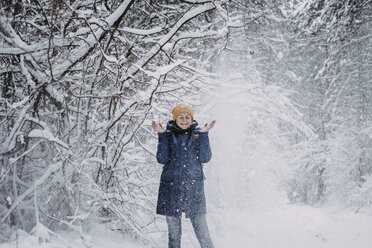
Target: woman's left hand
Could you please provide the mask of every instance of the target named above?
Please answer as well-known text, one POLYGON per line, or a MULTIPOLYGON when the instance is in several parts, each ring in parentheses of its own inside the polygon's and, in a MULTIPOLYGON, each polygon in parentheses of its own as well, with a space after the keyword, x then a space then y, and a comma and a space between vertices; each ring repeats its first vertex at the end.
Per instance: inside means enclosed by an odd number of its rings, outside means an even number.
POLYGON ((201 132, 207 132, 211 130, 214 126, 216 122, 216 120, 213 120, 210 124, 206 123, 203 128, 202 130, 201 128, 201 132))

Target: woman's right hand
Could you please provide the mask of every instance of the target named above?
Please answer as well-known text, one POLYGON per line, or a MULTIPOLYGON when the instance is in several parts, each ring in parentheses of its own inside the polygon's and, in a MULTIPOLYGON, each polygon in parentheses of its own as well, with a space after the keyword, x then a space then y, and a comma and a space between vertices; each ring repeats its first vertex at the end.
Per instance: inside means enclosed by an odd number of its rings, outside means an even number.
POLYGON ((166 130, 160 123, 158 124, 154 121, 152 121, 152 127, 156 132, 161 133, 165 132, 166 130))

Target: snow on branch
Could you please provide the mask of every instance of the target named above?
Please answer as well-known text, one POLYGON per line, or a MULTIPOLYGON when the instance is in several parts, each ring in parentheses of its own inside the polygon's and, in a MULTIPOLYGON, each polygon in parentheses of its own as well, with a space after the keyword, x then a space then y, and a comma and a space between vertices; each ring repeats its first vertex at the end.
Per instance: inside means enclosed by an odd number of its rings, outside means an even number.
MULTIPOLYGON (((92 51, 92 50, 96 45, 106 34, 108 29, 103 29, 102 27, 95 30, 97 31, 91 33, 83 42, 87 45, 82 45, 75 49, 75 53, 71 53, 76 55, 71 60, 67 61, 59 67, 58 71, 59 75, 58 80, 59 80, 74 66, 92 51)), ((109 16, 104 21, 109 28, 113 26, 126 12, 130 6, 134 1, 132 0, 126 0, 109 16)))
POLYGON ((14 147, 15 143, 15 136, 17 132, 22 126, 25 117, 27 112, 31 106, 31 104, 28 104, 22 108, 19 114, 18 118, 14 124, 12 130, 10 131, 8 136, 5 141, 2 145, 2 150, 9 150, 9 147, 11 147, 12 142, 14 147))
POLYGON ((49 176, 60 168, 59 163, 55 163, 55 164, 50 165, 46 170, 44 174, 34 182, 34 186, 33 186, 29 188, 13 202, 10 208, 5 212, 4 216, 1 217, 1 222, 3 223, 17 206, 29 195, 34 192, 35 187, 40 186, 49 176))
POLYGON ((13 28, 11 24, 10 23, 6 23, 4 28, 5 29, 8 35, 4 37, 5 41, 11 45, 16 46, 14 47, 1 47, 0 50, 0 54, 11 55, 16 55, 29 54, 37 52, 48 49, 48 43, 46 42, 37 43, 33 45, 30 45, 23 41, 21 38, 13 28))
POLYGON ((31 138, 43 138, 48 140, 54 143, 56 143, 61 146, 67 149, 69 149, 69 146, 62 141, 53 136, 53 134, 48 130, 34 129, 27 135, 31 138))
POLYGON ((146 65, 162 48, 170 40, 174 37, 181 27, 190 20, 203 13, 213 9, 215 8, 215 5, 211 4, 212 3, 207 3, 191 10, 185 13, 179 21, 173 26, 169 32, 165 35, 157 42, 157 46, 155 46, 148 52, 147 56, 144 57, 137 62, 134 69, 132 67, 132 71, 130 71, 129 75, 135 75, 138 70, 146 65))
POLYGON ((18 55, 28 53, 24 50, 19 48, 7 47, 3 47, 1 48, 0 49, 0 54, 5 55, 18 55))
POLYGON ((212 37, 216 37, 221 35, 221 32, 219 31, 210 31, 208 32, 203 32, 205 33, 198 32, 188 33, 184 33, 176 37, 175 40, 178 41, 184 39, 193 39, 197 38, 212 37))
POLYGON ((162 30, 163 29, 159 27, 151 29, 146 30, 140 29, 131 28, 127 27, 123 27, 125 28, 118 29, 116 30, 138 35, 144 35, 142 36, 150 35, 161 32, 162 30))
POLYGON ((40 141, 35 144, 29 149, 23 153, 19 156, 15 158, 11 158, 9 159, 9 163, 10 165, 15 164, 15 162, 19 161, 18 160, 32 152, 37 146, 43 142, 43 140, 40 141))
POLYGON ((26 97, 20 101, 18 102, 16 102, 12 104, 8 104, 7 106, 12 109, 16 109, 20 107, 21 106, 22 106, 30 100, 30 97, 28 96, 26 97))
POLYGON ((168 73, 181 64, 185 62, 182 60, 181 60, 174 63, 161 67, 157 70, 154 72, 147 70, 144 69, 140 67, 138 69, 142 71, 151 77, 156 78, 154 79, 159 80, 161 76, 168 74, 168 73))
POLYGON ((199 4, 208 3, 212 2, 212 0, 183 0, 183 2, 195 4, 199 4))
POLYGON ((41 138, 46 139, 63 147, 67 149, 69 149, 69 146, 59 139, 55 137, 54 136, 49 129, 46 123, 43 122, 35 118, 31 117, 27 115, 25 119, 25 120, 34 122, 35 123, 42 127, 44 129, 37 129, 31 130, 29 134, 28 135, 29 138, 41 138))
POLYGON ((24 56, 20 56, 20 64, 22 73, 26 78, 28 85, 29 85, 33 88, 35 88, 36 84, 33 80, 32 77, 27 69, 25 64, 24 61, 24 56))
POLYGON ((114 212, 120 219, 125 221, 125 223, 137 234, 135 235, 141 236, 141 227, 139 227, 137 223, 132 222, 131 219, 130 214, 124 211, 120 210, 120 209, 115 203, 110 200, 109 195, 111 194, 108 194, 98 185, 94 182, 90 176, 85 173, 80 173, 85 176, 96 189, 97 190, 91 189, 100 197, 98 198, 104 199, 104 200, 103 204, 107 204, 106 207, 110 207, 110 210, 114 212))

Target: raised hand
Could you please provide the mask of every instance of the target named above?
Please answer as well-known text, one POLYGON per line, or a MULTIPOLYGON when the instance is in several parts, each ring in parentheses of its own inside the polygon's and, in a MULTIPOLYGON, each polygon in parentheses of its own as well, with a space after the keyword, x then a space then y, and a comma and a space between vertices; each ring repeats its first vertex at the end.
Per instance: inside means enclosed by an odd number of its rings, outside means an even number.
POLYGON ((158 124, 154 121, 152 121, 152 127, 156 132, 161 133, 165 132, 166 130, 160 123, 158 124))
POLYGON ((201 132, 207 132, 213 128, 216 122, 216 120, 213 120, 210 124, 206 123, 203 128, 202 130, 201 128, 201 132))

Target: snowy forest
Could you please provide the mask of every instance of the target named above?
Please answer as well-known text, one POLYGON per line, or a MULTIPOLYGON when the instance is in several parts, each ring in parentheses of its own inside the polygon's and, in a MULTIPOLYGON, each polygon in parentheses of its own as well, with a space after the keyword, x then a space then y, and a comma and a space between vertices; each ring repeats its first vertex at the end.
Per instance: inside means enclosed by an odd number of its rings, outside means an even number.
MULTIPOLYGON (((216 247, 371 248, 372 214, 372 0, 173 0, 0 0, 0 247, 167 247, 167 230, 164 218, 155 212, 161 166, 156 160, 157 134, 151 128, 151 120, 165 124, 171 118, 171 108, 181 101, 194 106, 196 119, 200 125, 217 119, 215 128, 210 132, 213 159, 204 167, 209 225, 216 247), (107 245, 98 245, 100 236, 113 235, 105 241, 107 245), (115 238, 117 245, 111 244, 115 238)), ((183 247, 199 247, 187 219, 183 219, 183 247)))

